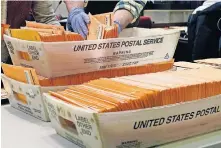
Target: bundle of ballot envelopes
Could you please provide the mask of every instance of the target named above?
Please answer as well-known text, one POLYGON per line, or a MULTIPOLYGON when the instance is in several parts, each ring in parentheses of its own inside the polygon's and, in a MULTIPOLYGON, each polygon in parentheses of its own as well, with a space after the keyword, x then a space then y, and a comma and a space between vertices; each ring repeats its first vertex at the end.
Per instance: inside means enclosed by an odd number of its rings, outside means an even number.
POLYGON ((107 78, 103 78, 96 80, 90 81, 81 85, 77 85, 64 90, 65 91, 58 91, 56 92, 50 91, 50 95, 56 98, 64 101, 76 107, 79 107, 91 112, 99 113, 102 112, 113 112, 138 109, 149 108, 190 101, 206 98, 217 95, 221 94, 221 70, 208 67, 203 68, 186 70, 182 71, 170 71, 148 74, 128 76, 121 77, 108 79, 107 78), (210 74, 206 76, 206 74, 209 70, 210 74))
POLYGON ((24 40, 32 41, 47 42, 55 42, 72 41, 79 41, 84 40, 82 36, 76 33, 67 31, 64 30, 63 26, 59 26, 46 24, 39 23, 26 21, 26 25, 25 27, 21 27, 21 29, 10 29, 10 36, 12 36, 12 37, 24 40))
MULTIPOLYGON (((9 33, 6 33, 9 35, 15 38, 31 41, 50 42, 54 42, 73 41, 81 41, 85 40, 80 34, 68 31, 65 31, 64 27, 63 26, 59 26, 47 24, 38 23, 34 22, 26 21, 26 26, 19 29, 9 29, 9 33)), ((90 23, 88 25, 89 35, 88 33, 87 40, 105 39, 110 38, 117 38, 118 36, 118 29, 117 25, 113 23, 113 17, 112 13, 103 13, 105 14, 93 15, 89 14, 90 19, 90 23)), ((9 25, 2 25, 2 34, 4 34, 4 28, 9 28, 9 25)))
MULTIPOLYGON (((47 24, 38 23, 34 22, 26 21, 26 26, 19 29, 10 29, 8 24, 2 24, 2 37, 3 39, 3 34, 6 34, 10 36, 15 38, 29 41, 46 42, 55 42, 76 41, 81 41, 85 40, 80 34, 68 31, 65 31, 64 27, 63 26, 59 26, 47 24)), ((117 25, 113 23, 113 17, 112 13, 105 13, 103 14, 93 15, 89 14, 90 20, 90 24, 88 24, 88 28, 89 32, 87 36, 87 40, 95 40, 100 39, 117 38, 118 36, 118 29, 117 25)), ((20 56, 25 60, 31 61, 30 60, 30 58, 27 53, 20 51, 19 52, 20 56)))
POLYGON ((19 66, 11 65, 10 65, 2 63, 2 68, 4 73, 7 77, 15 80, 21 82, 29 84, 44 86, 58 86, 73 85, 80 84, 93 80, 101 78, 110 78, 124 76, 140 74, 151 73, 163 71, 171 69, 173 66, 174 60, 169 60, 171 61, 161 62, 155 63, 138 66, 125 67, 96 71, 91 72, 87 73, 82 73, 64 76, 51 78, 47 78, 39 75, 38 76, 35 70, 36 69, 19 66))
MULTIPOLYGON (((10 65, 2 63, 2 68, 5 76, 6 76, 11 79, 28 84, 35 85, 39 85, 43 87, 65 86, 81 84, 89 81, 94 80, 101 78, 111 78, 123 76, 133 75, 138 74, 151 73, 163 71, 171 69, 173 65, 173 60, 171 60, 171 61, 148 64, 140 66, 125 67, 112 69, 97 71, 86 73, 82 73, 71 75, 64 76, 60 77, 50 78, 46 78, 37 74, 34 68, 28 68, 20 66, 10 65)), ((27 104, 27 100, 25 96, 25 95, 15 92, 14 95, 16 96, 17 100, 19 100, 25 104, 27 104)))
POLYGON ((102 39, 113 38, 117 38, 118 36, 118 29, 117 25, 113 23, 113 14, 111 13, 103 13, 105 14, 93 15, 89 14, 90 20, 91 21, 89 25, 88 24, 89 33, 87 37, 88 40, 102 39))

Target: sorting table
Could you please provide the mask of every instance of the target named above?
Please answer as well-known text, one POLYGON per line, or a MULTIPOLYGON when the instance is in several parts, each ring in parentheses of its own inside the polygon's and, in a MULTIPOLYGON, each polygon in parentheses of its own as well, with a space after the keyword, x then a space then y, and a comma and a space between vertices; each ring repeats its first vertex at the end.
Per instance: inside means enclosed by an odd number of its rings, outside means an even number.
MULTIPOLYGON (((58 135, 57 135, 55 131, 51 126, 51 122, 44 122, 37 119, 13 108, 9 105, 1 106, 2 124, 2 148, 79 148, 79 147, 58 135)), ((163 145, 157 148, 199 148, 197 147, 204 148, 221 148, 221 131, 216 131, 207 134, 175 142, 163 145)))

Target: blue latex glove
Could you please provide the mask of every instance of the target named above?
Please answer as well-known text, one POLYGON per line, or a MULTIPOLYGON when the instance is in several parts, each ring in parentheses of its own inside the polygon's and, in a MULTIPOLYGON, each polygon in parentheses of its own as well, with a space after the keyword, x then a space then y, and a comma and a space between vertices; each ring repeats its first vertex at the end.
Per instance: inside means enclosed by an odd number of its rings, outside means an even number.
POLYGON ((118 26, 118 33, 119 35, 122 30, 121 24, 119 23, 120 22, 115 20, 114 23, 115 24, 118 26))
POLYGON ((68 18, 68 26, 69 30, 73 31, 74 32, 79 33, 82 37, 86 38, 87 34, 88 36, 88 31, 87 24, 91 23, 90 22, 90 19, 88 15, 85 13, 84 8, 73 8, 70 12, 68 18))

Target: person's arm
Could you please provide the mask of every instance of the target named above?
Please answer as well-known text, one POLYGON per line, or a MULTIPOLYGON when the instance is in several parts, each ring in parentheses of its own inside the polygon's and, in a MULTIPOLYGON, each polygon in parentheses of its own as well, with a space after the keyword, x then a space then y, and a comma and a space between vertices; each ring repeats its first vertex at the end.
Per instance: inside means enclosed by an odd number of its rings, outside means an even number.
POLYGON ((127 25, 131 23, 134 23, 140 15, 141 12, 145 6, 148 0, 120 0, 120 2, 118 2, 114 10, 114 21, 119 25, 121 30, 125 28, 126 28, 127 25))
POLYGON ((88 4, 83 1, 84 0, 78 1, 74 1, 66 0, 63 2, 65 2, 68 12, 71 12, 72 8, 84 8, 86 4, 87 5, 88 4))
POLYGON ((33 6, 32 11, 33 9, 33 15, 36 21, 36 22, 48 24, 59 25, 61 24, 57 21, 54 11, 54 10, 52 6, 52 1, 33 1, 33 6))
POLYGON ((85 7, 87 6, 87 1, 83 0, 77 0, 79 1, 74 0, 70 1, 71 0, 66 0, 65 3, 69 13, 67 21, 67 26, 68 30, 73 31, 80 34, 83 38, 86 38, 87 34, 88 36, 88 31, 87 24, 89 24, 90 20, 89 16, 85 13, 84 8, 85 7))

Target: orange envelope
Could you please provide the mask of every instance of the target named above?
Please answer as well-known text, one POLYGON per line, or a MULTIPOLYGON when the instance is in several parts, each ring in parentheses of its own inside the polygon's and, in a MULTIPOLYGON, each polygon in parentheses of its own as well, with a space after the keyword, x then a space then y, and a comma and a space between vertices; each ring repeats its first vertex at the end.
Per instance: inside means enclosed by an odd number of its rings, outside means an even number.
POLYGON ((65 37, 66 41, 83 41, 84 39, 81 35, 73 32, 70 32, 66 31, 65 33, 65 37))
POLYGON ((112 24, 113 20, 113 13, 111 12, 107 13, 105 13, 94 15, 93 16, 101 23, 108 26, 112 26, 113 22, 112 24))
POLYGON ((53 29, 60 30, 64 31, 64 27, 62 26, 53 25, 47 24, 39 23, 28 21, 26 21, 26 27, 36 28, 47 29, 53 29))
POLYGON ((90 40, 103 39, 105 25, 104 25, 101 23, 94 17, 90 14, 89 13, 90 20, 90 24, 88 24, 88 28, 89 34, 88 32, 87 40, 90 40))
POLYGON ((2 68, 5 75, 10 78, 21 82, 35 85, 39 85, 38 77, 34 69, 30 68, 29 68, 18 66, 11 65, 2 63, 2 68))

